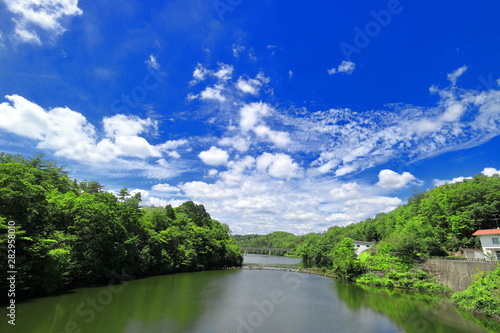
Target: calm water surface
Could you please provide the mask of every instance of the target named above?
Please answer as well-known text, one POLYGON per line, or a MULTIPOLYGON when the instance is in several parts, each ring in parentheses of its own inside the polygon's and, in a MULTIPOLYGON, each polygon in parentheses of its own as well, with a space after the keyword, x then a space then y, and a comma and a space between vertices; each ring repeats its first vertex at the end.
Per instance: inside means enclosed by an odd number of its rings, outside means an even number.
MULTIPOLYGON (((133 333, 168 332, 322 332, 491 332, 500 332, 499 322, 459 312, 447 301, 427 295, 382 289, 366 288, 320 276, 290 272, 251 270, 228 270, 177 274, 140 279, 118 286, 79 289, 64 295, 37 299, 17 305, 17 327, 8 327, 0 332, 46 333, 77 332, 133 333)), ((257 261, 267 265, 266 260, 286 264, 273 257, 247 255, 244 262, 257 261)), ((5 319, 0 327, 7 327, 5 319)), ((292 258, 280 258, 286 261, 292 258)))

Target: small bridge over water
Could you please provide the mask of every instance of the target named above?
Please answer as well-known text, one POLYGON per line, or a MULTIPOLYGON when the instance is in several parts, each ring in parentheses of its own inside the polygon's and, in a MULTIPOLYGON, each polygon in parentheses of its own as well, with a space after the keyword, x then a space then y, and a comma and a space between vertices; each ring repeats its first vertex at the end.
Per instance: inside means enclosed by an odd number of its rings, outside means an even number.
POLYGON ((247 251, 269 251, 269 254, 270 256, 272 251, 288 252, 293 250, 291 249, 278 248, 260 247, 242 247, 242 251, 243 249, 245 256, 247 253, 247 251))

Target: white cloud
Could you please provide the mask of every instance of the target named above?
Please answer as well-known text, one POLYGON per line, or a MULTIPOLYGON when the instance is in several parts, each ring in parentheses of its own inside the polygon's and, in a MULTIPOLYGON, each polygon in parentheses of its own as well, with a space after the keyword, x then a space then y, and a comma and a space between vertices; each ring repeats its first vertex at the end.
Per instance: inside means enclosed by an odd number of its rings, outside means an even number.
POLYGON ((181 157, 181 156, 178 152, 174 151, 170 151, 166 153, 168 154, 167 155, 173 158, 177 159, 181 157))
POLYGON ((208 73, 208 70, 204 68, 204 67, 202 64, 198 63, 197 66, 193 72, 193 81, 191 81, 191 84, 195 84, 198 82, 205 80, 206 77, 208 73))
POLYGON ((251 130, 259 123, 261 118, 272 113, 273 109, 266 103, 259 102, 261 103, 253 103, 244 105, 240 110, 240 126, 243 131, 247 131, 251 130))
POLYGON ((15 35, 19 41, 27 43, 41 44, 41 40, 39 34, 42 31, 48 34, 50 38, 56 37, 64 32, 65 28, 62 25, 62 21, 69 17, 82 15, 82 11, 78 6, 78 0, 2 0, 6 4, 6 8, 14 14, 15 30, 15 35))
POLYGON ((219 171, 215 169, 212 169, 208 171, 208 176, 211 177, 215 177, 219 172, 219 171))
POLYGON ((200 82, 205 80, 209 77, 215 78, 220 82, 224 82, 231 79, 234 68, 233 66, 227 64, 221 63, 218 64, 219 68, 218 70, 210 70, 204 67, 202 64, 198 63, 193 73, 193 80, 189 82, 192 86, 200 82))
POLYGON ((220 80, 225 81, 231 79, 232 75, 234 69, 233 66, 221 63, 219 63, 219 70, 215 72, 212 72, 212 74, 220 80))
POLYGON ((225 146, 231 146, 235 149, 241 152, 245 152, 249 149, 250 145, 250 141, 249 138, 237 137, 224 137, 226 138, 222 138, 219 142, 220 145, 225 146))
POLYGON ((242 77, 240 77, 237 82, 236 85, 239 90, 245 93, 256 95, 258 94, 260 89, 261 83, 260 81, 253 79, 245 79, 242 77))
POLYGON ((244 78, 244 76, 240 76, 236 82, 236 86, 241 92, 249 94, 256 95, 260 92, 261 87, 265 84, 269 83, 269 78, 265 77, 263 73, 259 72, 254 79, 248 78, 244 78))
POLYGON ((198 156, 205 164, 214 166, 225 165, 227 162, 229 157, 228 153, 224 150, 221 149, 214 146, 212 146, 209 150, 205 151, 202 151, 198 156))
POLYGON ((227 199, 231 198, 235 196, 235 191, 231 189, 227 188, 220 184, 208 184, 204 182, 198 181, 193 181, 180 185, 183 191, 190 197, 203 200, 205 199, 212 200, 218 200, 227 199))
POLYGON ((199 98, 203 100, 216 100, 220 102, 222 102, 226 101, 226 98, 222 95, 222 91, 223 87, 220 85, 216 85, 213 87, 207 87, 200 93, 199 98))
POLYGON ((239 160, 233 161, 229 161, 227 165, 228 170, 220 173, 220 177, 222 181, 229 186, 234 186, 241 183, 242 179, 244 178, 247 173, 247 170, 252 169, 255 163, 255 158, 247 155, 239 160))
POLYGON ((178 187, 172 186, 168 184, 162 183, 164 184, 158 184, 154 185, 151 189, 154 191, 172 193, 176 193, 180 192, 180 189, 178 187))
POLYGON ((176 149, 181 146, 187 145, 188 144, 188 140, 184 139, 181 139, 177 140, 171 140, 157 146, 159 150, 164 151, 166 151, 176 149))
POLYGON ((232 46, 233 56, 235 57, 239 57, 241 53, 242 52, 246 50, 245 46, 234 44, 232 46))
POLYGON ((160 66, 157 60, 156 56, 155 56, 151 54, 148 59, 145 63, 151 68, 156 69, 156 70, 160 68, 160 66))
POLYGON ((332 75, 337 73, 341 73, 352 74, 355 69, 355 63, 350 61, 343 60, 341 64, 336 68, 332 68, 328 70, 327 71, 329 75, 332 75))
POLYGON ((155 131, 156 131, 157 127, 157 123, 148 118, 149 119, 142 119, 136 116, 127 116, 122 114, 118 114, 111 117, 104 117, 103 122, 104 130, 107 137, 115 138, 121 136, 135 136, 142 133, 148 131, 149 127, 155 131))
POLYGON ((453 103, 447 107, 444 114, 442 115, 441 120, 449 122, 452 122, 460 120, 460 119, 464 113, 465 113, 466 109, 461 103, 453 103))
POLYGON ((244 133, 252 130, 259 138, 273 142, 278 147, 285 147, 291 143, 291 141, 288 133, 281 131, 275 131, 266 126, 263 120, 264 117, 272 114, 276 111, 267 104, 262 102, 258 103, 245 104, 240 110, 240 127, 244 133))
POLYGON ((84 164, 94 166, 104 172, 103 168, 129 170, 139 170, 145 177, 167 178, 179 173, 163 159, 159 159, 158 165, 152 165, 142 161, 130 160, 130 158, 146 159, 151 158, 160 158, 165 148, 179 145, 184 142, 167 142, 158 146, 152 145, 139 134, 148 133, 156 133, 157 123, 150 119, 144 119, 134 116, 117 115, 103 119, 103 129, 104 135, 100 140, 95 128, 83 115, 68 108, 58 107, 46 110, 40 106, 18 95, 6 96, 8 102, 0 103, 0 129, 36 141, 38 149, 46 149, 54 151, 55 155, 78 161, 84 164))
POLYGON ((466 66, 462 66, 453 72, 448 74, 447 78, 452 84, 454 86, 456 85, 457 79, 469 68, 466 66))
POLYGON ((419 183, 415 176, 414 176, 408 172, 404 172, 400 174, 388 169, 385 169, 380 171, 378 176, 379 180, 376 185, 383 188, 388 189, 399 189, 407 186, 411 184, 419 183))
POLYGON ((283 179, 298 178, 302 177, 302 170, 300 166, 288 155, 280 153, 275 154, 265 153, 257 158, 257 169, 260 170, 266 171, 273 177, 283 179))
POLYGON ((483 175, 490 177, 494 175, 500 175, 500 170, 498 170, 494 168, 488 167, 489 168, 485 168, 482 172, 483 175))
POLYGON ((468 179, 472 179, 472 177, 457 177, 450 180, 443 180, 435 179, 433 180, 434 184, 435 187, 440 186, 446 184, 453 184, 459 182, 463 182, 463 181, 468 179))
POLYGON ((289 78, 291 78, 294 74, 295 73, 291 70, 288 71, 289 78))
POLYGON ((29 31, 26 29, 21 29, 17 27, 15 29, 15 34, 18 40, 24 43, 29 43, 34 44, 41 45, 42 43, 38 35, 33 31, 29 31))
POLYGON ((335 200, 339 200, 343 201, 356 198, 362 196, 362 193, 359 191, 361 187, 355 182, 343 184, 339 187, 333 188, 333 189, 329 191, 330 196, 335 200))

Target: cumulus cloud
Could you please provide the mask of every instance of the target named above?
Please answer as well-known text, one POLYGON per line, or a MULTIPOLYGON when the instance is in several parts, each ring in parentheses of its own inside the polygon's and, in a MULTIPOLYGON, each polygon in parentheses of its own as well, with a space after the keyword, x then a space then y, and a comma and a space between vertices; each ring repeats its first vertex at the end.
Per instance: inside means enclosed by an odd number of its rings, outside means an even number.
POLYGON ((302 170, 300 166, 288 155, 280 153, 275 154, 265 153, 257 158, 257 170, 264 170, 268 171, 271 176, 276 178, 287 179, 294 178, 298 178, 302 177, 302 170))
POLYGON ((500 170, 498 170, 494 168, 488 167, 489 168, 485 168, 482 172, 483 175, 490 177, 494 175, 500 175, 500 170))
POLYGON ((355 69, 355 63, 350 61, 343 60, 341 64, 336 68, 332 68, 327 71, 329 75, 340 73, 352 74, 355 69))
POLYGON ((221 102, 227 101, 226 100, 226 96, 225 98, 222 94, 223 86, 217 84, 213 87, 207 87, 202 91, 198 97, 199 98, 203 100, 215 100, 221 102))
POLYGON ((380 171, 378 176, 379 180, 376 185, 383 188, 388 189, 399 189, 407 186, 412 184, 420 182, 413 175, 408 172, 404 172, 401 174, 388 169, 385 169, 380 171))
POLYGON ((344 201, 345 200, 357 198, 363 195, 360 191, 361 186, 356 183, 357 182, 352 182, 350 183, 343 184, 339 187, 334 188, 329 191, 330 196, 335 200, 340 200, 344 201))
POLYGON ((256 77, 252 79, 247 77, 246 79, 244 76, 240 76, 236 83, 236 86, 241 92, 249 94, 256 95, 260 92, 261 87, 265 84, 269 83, 270 79, 264 76, 263 72, 259 72, 256 76, 256 77))
POLYGON ((110 117, 105 117, 102 122, 104 135, 100 138, 97 134, 96 128, 80 113, 67 108, 58 107, 46 110, 40 106, 18 95, 5 96, 8 102, 0 103, 0 130, 15 134, 36 141, 38 149, 46 149, 54 151, 56 156, 60 156, 95 166, 108 163, 114 168, 122 168, 126 170, 133 170, 140 169, 143 174, 149 177, 169 177, 176 173, 161 159, 162 153, 169 148, 177 147, 183 144, 183 141, 171 141, 158 145, 151 145, 141 134, 155 134, 157 129, 157 122, 150 119, 143 119, 136 116, 128 116, 120 114, 110 117), (145 159, 150 158, 157 158, 159 162, 157 166, 139 161, 127 160, 131 158, 145 159))
POLYGON ((83 14, 82 10, 78 7, 78 0, 3 0, 8 10, 14 14, 15 30, 15 35, 18 41, 27 43, 38 44, 42 43, 40 36, 41 32, 46 33, 50 38, 54 38, 61 34, 66 30, 62 25, 62 21, 69 17, 78 16, 83 14))
POLYGON ((248 170, 251 170, 254 166, 255 162, 255 158, 248 155, 238 160, 230 161, 227 163, 228 170, 220 173, 220 179, 226 184, 230 186, 236 186, 241 183, 244 177, 248 175, 248 170))
POLYGON ((212 146, 209 150, 205 151, 202 151, 198 156, 205 164, 214 166, 225 165, 229 159, 229 155, 226 151, 221 149, 214 146, 212 146))

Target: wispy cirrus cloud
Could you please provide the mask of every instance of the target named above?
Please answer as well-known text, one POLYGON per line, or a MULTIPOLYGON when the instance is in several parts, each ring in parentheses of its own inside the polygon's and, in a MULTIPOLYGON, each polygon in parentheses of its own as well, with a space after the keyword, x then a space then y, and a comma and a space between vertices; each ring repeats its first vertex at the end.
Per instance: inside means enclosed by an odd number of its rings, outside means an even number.
POLYGON ((44 34, 50 39, 55 38, 66 30, 63 26, 63 20, 69 17, 82 15, 83 11, 78 6, 78 0, 2 0, 5 4, 7 9, 14 14, 13 20, 15 24, 14 31, 14 36, 19 42, 35 44, 42 44, 42 38, 39 34, 44 34))
MULTIPOLYGON (((338 177, 362 171, 395 159, 405 163, 441 154, 445 152, 476 146, 500 134, 500 89, 490 89, 482 91, 463 89, 457 86, 457 79, 466 72, 467 67, 463 66, 449 75, 450 86, 442 88, 435 86, 430 87, 430 93, 438 97, 435 105, 426 107, 404 104, 388 104, 386 109, 359 111, 348 109, 310 110, 276 107, 266 101, 252 102, 256 96, 249 95, 241 96, 234 93, 232 79, 228 78, 220 89, 220 94, 226 98, 223 104, 213 109, 210 118, 212 122, 231 123, 219 139, 222 144, 231 146, 241 152, 254 149, 253 154, 261 153, 269 149, 290 154, 306 154, 311 160, 305 168, 309 175, 333 174, 338 177), (273 143, 272 147, 261 146, 264 141, 273 143)), ((271 97, 265 94, 259 99, 271 97)))

